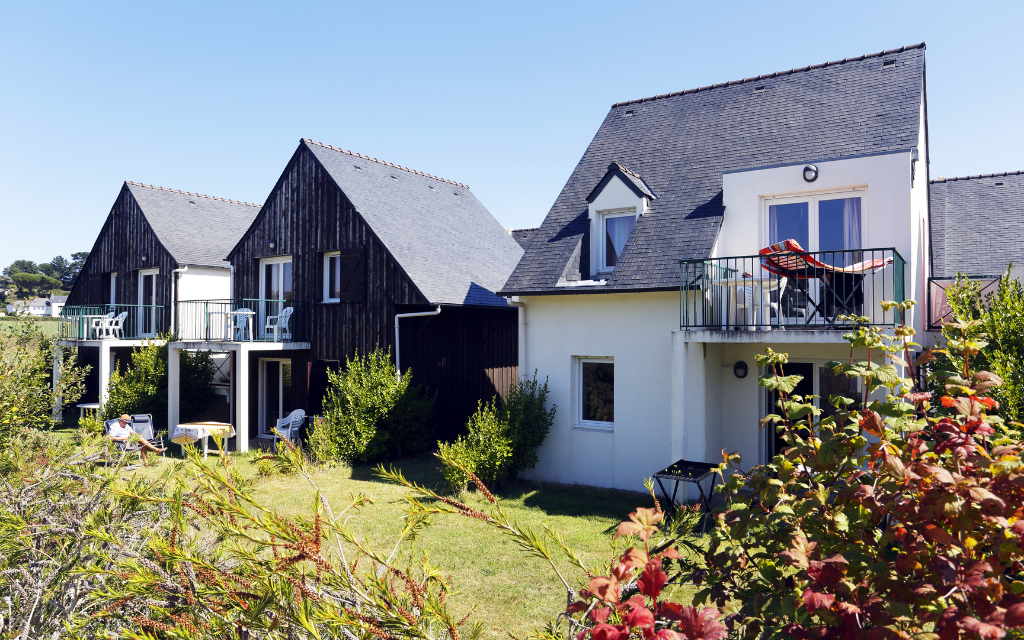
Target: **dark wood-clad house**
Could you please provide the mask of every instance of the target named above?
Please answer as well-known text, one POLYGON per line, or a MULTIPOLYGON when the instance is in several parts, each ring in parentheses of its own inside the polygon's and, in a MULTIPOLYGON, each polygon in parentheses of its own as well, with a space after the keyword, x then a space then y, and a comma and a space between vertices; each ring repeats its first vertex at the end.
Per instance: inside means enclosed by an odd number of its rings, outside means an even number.
POLYGON ((260 210, 258 205, 125 181, 61 312, 60 344, 78 347, 80 361, 93 366, 83 402, 104 402, 106 395, 107 379, 117 360, 126 360, 129 352, 149 339, 168 332, 173 325, 174 303, 186 300, 230 297, 230 265, 223 259, 260 210))
MULTIPOLYGON (((517 311, 496 295, 524 251, 479 201, 467 186, 309 140, 302 140, 258 215, 232 251, 224 253, 235 271, 231 308, 208 307, 204 312, 232 316, 230 327, 178 324, 181 342, 172 344, 172 368, 176 349, 200 348, 230 351, 234 357, 237 449, 246 450, 250 439, 270 437, 276 420, 301 407, 311 416, 321 411, 328 370, 342 366, 347 358, 371 352, 378 346, 389 348, 402 371, 412 368, 414 381, 437 394, 433 417, 440 437, 449 438, 458 433, 479 402, 505 392, 517 375, 517 311), (278 326, 286 313, 287 328, 278 326)), ((182 303, 179 324, 202 315, 185 310, 182 303)), ((177 375, 172 370, 170 395, 177 399, 177 375)), ((170 402, 170 423, 177 419, 177 402, 170 402)))

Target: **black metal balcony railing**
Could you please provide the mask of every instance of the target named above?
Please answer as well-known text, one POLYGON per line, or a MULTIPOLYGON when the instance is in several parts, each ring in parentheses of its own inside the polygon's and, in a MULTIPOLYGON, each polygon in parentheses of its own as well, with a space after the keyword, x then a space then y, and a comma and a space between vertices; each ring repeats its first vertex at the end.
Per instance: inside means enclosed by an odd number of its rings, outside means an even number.
POLYGON ((97 304, 99 305, 66 305, 61 309, 58 331, 58 339, 89 340, 138 339, 156 336, 167 332, 169 307, 157 305, 97 304))
POLYGON ((680 261, 680 329, 838 329, 850 326, 839 317, 855 315, 868 318, 868 324, 893 326, 897 321, 895 311, 883 311, 880 301, 904 301, 905 260, 894 248, 820 252, 794 252, 680 261))
POLYGON ((175 332, 180 341, 267 341, 288 342, 309 340, 309 304, 305 301, 260 299, 242 299, 182 301, 176 303, 175 332))
MULTIPOLYGON (((928 278, 927 304, 928 312, 927 319, 927 331, 940 331, 944 323, 954 321, 952 307, 948 304, 946 289, 955 282, 957 278, 928 278)), ((963 276, 969 280, 977 280, 983 304, 989 295, 997 290, 1000 276, 963 276)))

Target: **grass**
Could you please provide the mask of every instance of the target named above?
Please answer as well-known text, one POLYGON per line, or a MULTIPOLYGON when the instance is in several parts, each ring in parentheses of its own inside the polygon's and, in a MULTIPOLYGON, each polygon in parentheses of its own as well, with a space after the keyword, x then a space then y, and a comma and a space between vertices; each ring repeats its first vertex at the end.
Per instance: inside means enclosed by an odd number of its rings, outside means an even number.
MULTIPOLYGON (((29 317, 30 320, 36 323, 44 335, 48 337, 56 337, 60 323, 58 318, 37 318, 29 317)), ((18 316, 0 316, 0 322, 17 322, 18 316)))
MULTIPOLYGON (((452 516, 435 519, 414 544, 450 575, 455 591, 452 596, 455 611, 463 615, 478 606, 471 618, 483 623, 488 638, 524 637, 555 617, 566 605, 566 591, 545 560, 528 557, 515 543, 480 521, 452 516)), ((545 522, 564 534, 568 542, 595 571, 603 571, 611 557, 611 536, 620 521, 639 506, 651 506, 651 498, 645 494, 598 488, 519 481, 500 488, 496 493, 515 520, 540 532, 545 522)), ((349 528, 378 547, 391 548, 401 529, 406 489, 378 479, 369 466, 339 467, 317 473, 314 479, 332 505, 342 505, 354 492, 369 495, 375 502, 349 521, 349 528)), ((253 493, 264 505, 291 516, 309 512, 314 494, 308 483, 298 476, 276 475, 258 480, 253 493)), ((438 461, 430 455, 393 463, 410 480, 440 490, 444 485, 438 461)), ((587 577, 556 555, 556 563, 573 586, 584 587, 587 577)), ((236 468, 245 476, 255 477, 254 456, 235 455, 236 468)), ((463 497, 471 505, 485 510, 488 505, 481 495, 472 492, 463 497)), ((169 458, 141 472, 156 474, 169 463, 169 458)), ((687 589, 674 600, 689 603, 692 593, 687 589)))

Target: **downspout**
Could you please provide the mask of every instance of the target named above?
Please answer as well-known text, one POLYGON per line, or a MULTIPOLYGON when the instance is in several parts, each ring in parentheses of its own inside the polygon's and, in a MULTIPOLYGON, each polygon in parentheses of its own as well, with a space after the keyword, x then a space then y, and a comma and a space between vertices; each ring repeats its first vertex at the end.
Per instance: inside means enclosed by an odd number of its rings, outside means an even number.
POLYGON ((518 360, 517 364, 519 372, 519 376, 521 380, 525 380, 530 377, 527 370, 526 341, 526 302, 516 297, 506 299, 507 305, 518 307, 518 343, 517 347, 518 355, 518 360))
POLYGON ((400 354, 399 325, 399 319, 404 318, 415 317, 434 316, 441 313, 441 307, 439 304, 435 310, 427 312, 420 312, 400 314, 395 314, 395 357, 397 377, 401 379, 400 354))
POLYGON ((172 334, 176 334, 175 315, 180 287, 178 285, 178 274, 187 272, 188 266, 172 270, 172 289, 170 317, 170 327, 172 334))

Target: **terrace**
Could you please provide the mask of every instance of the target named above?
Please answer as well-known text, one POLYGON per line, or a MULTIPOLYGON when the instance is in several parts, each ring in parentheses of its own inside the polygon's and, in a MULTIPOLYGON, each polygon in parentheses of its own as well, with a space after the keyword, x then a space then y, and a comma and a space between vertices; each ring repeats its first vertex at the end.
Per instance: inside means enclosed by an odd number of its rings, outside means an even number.
POLYGON ((168 324, 168 307, 159 305, 98 304, 64 306, 61 310, 57 336, 65 345, 88 346, 102 342, 139 343, 166 331, 168 324))
POLYGON ((232 299, 181 301, 176 303, 174 333, 180 342, 269 343, 303 343, 309 341, 309 304, 305 301, 273 299, 236 298, 232 299))
MULTIPOLYGON (((680 261, 680 329, 692 331, 805 331, 830 332, 846 330, 852 325, 847 316, 860 316, 863 324, 890 327, 900 322, 895 311, 882 310, 881 301, 904 301, 905 259, 893 248, 883 248, 817 252, 777 249, 781 243, 754 255, 680 261)), ((830 335, 820 335, 814 341, 829 341, 830 335)), ((768 338, 768 334, 757 334, 758 341, 768 338)))

